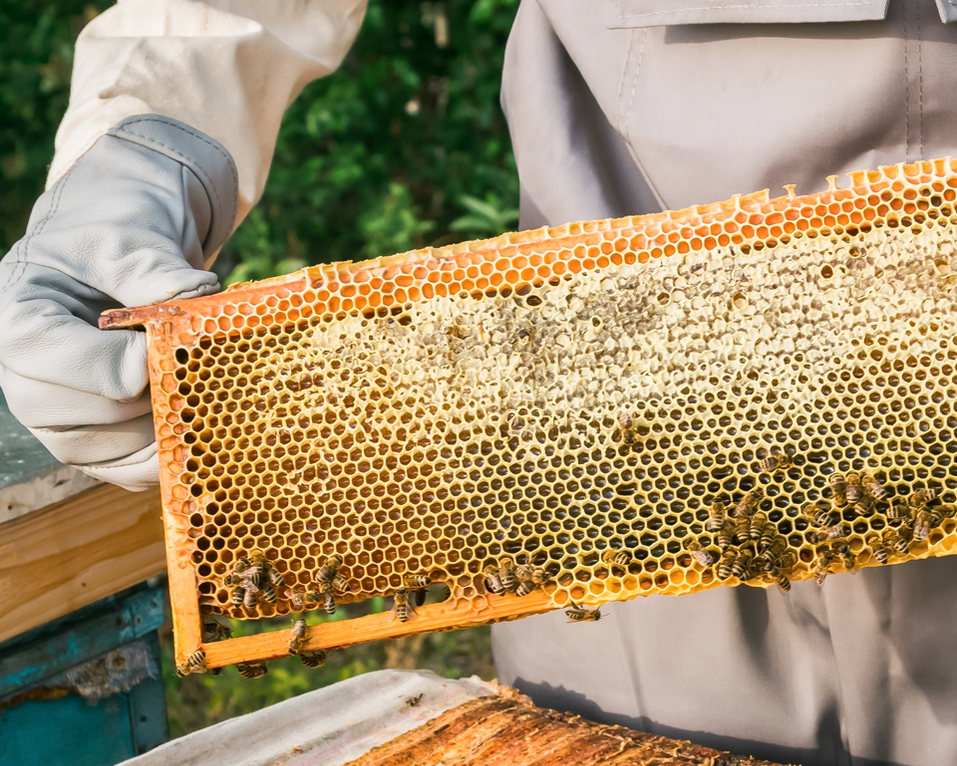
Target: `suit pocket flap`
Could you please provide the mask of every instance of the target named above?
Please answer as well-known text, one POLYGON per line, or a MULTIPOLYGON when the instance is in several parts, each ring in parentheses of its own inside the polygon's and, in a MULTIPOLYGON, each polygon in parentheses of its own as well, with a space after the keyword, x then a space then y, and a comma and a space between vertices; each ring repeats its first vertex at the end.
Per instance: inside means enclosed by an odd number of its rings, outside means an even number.
POLYGON ((763 0, 756 2, 736 0, 605 0, 605 21, 608 28, 633 28, 676 25, 733 23, 738 24, 769 23, 808 23, 877 20, 885 18, 889 0, 850 0, 846 2, 813 2, 809 0, 763 0))

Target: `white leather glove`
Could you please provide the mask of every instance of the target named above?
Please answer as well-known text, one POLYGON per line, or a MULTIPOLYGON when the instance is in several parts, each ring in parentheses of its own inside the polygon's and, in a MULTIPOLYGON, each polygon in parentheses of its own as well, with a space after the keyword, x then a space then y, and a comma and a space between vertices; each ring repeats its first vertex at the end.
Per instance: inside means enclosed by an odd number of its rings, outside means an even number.
POLYGON ((0 384, 12 413, 60 460, 96 477, 133 490, 144 490, 159 480, 148 386, 145 334, 133 331, 96 329, 100 313, 111 308, 137 306, 217 292, 219 280, 203 266, 228 238, 236 218, 238 186, 233 159, 220 143, 180 122, 157 115, 142 115, 124 120, 99 139, 35 205, 25 235, 0 262, 0 384))

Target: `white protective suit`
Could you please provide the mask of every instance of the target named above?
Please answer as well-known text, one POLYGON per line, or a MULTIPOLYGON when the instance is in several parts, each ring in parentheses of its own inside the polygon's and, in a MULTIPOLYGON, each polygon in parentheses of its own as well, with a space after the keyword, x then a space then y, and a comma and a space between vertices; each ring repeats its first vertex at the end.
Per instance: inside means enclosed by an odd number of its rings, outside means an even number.
MULTIPOLYGON (((825 174, 957 153, 957 24, 957 1, 941 0, 860 0, 827 2, 699 0, 524 0, 510 40, 502 89, 522 184, 523 227, 684 207, 794 181, 801 193, 823 188, 825 174)), ((672 599, 661 597, 609 607, 603 622, 564 629, 560 613, 495 627, 493 635, 501 681, 517 685, 537 702, 759 756, 820 766, 887 764, 918 766, 957 764, 957 561, 931 560, 830 578, 823 588, 801 582, 787 595, 743 587, 672 599)), ((360 1, 125 0, 90 24, 79 39, 71 105, 58 135, 51 184, 111 126, 134 114, 157 113, 175 118, 217 139, 232 155, 239 170, 239 221, 261 194, 283 111, 305 83, 336 68, 357 31, 365 6, 360 1)))

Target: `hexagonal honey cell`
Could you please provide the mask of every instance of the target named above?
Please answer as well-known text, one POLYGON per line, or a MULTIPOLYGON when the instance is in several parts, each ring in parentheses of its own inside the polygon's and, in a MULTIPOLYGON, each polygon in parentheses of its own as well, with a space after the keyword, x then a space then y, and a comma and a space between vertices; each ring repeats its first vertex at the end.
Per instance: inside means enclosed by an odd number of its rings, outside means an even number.
POLYGON ((372 638, 507 619, 575 604, 589 607, 642 595, 690 593, 723 584, 789 587, 790 581, 955 551, 957 357, 954 264, 957 174, 948 160, 852 174, 850 188, 771 199, 764 193, 676 212, 561 226, 364 262, 315 267, 281 278, 236 286, 219 295, 108 314, 102 326, 147 326, 179 661, 203 644, 211 665, 279 656, 288 651, 286 636, 203 643, 200 622, 208 613, 247 618, 282 615, 396 593, 412 574, 449 586, 450 598, 438 604, 309 629, 307 648, 338 646, 372 638), (254 577, 241 572, 256 555, 268 562, 254 577))

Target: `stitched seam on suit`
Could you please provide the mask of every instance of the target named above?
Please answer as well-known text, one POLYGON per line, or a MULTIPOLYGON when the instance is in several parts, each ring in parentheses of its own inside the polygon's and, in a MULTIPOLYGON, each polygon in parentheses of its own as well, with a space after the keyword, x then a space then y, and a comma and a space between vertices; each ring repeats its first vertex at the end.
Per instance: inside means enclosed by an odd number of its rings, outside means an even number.
MULTIPOLYGON (((617 1, 616 6, 619 18, 638 18, 661 15, 665 15, 692 11, 751 9, 763 9, 771 11, 780 9, 799 8, 817 8, 858 7, 876 4, 870 0, 864 0, 860 2, 838 3, 814 3, 767 6, 761 3, 754 3, 716 6, 690 7, 663 10, 644 13, 630 14, 623 14, 621 8, 621 0, 617 1)), ((956 0, 947 0, 954 6, 956 0)))
POLYGON ((626 136, 626 127, 621 118, 621 113, 622 97, 628 66, 633 48, 636 32, 633 30, 629 36, 629 42, 621 73, 618 92, 616 100, 616 127, 620 135, 626 136))
POLYGON ((637 150, 632 144, 628 137, 627 127, 630 122, 630 114, 635 96, 638 78, 643 57, 643 53, 649 30, 645 29, 642 32, 642 43, 639 51, 628 108, 625 119, 625 129, 622 135, 626 142, 641 175, 654 195, 656 200, 664 210, 665 206, 661 196, 651 179, 649 175, 645 170, 638 156, 637 150))
POLYGON ((647 36, 647 31, 642 37, 642 43, 639 51, 638 58, 635 69, 635 73, 627 111, 625 117, 625 123, 627 126, 630 122, 630 116, 634 100, 640 70, 643 57, 643 53, 647 36))
MULTIPOLYGON (((223 216, 229 214, 222 207, 219 191, 209 174, 195 159, 160 141, 151 136, 131 130, 129 126, 138 122, 157 122, 179 130, 200 140, 212 148, 224 158, 230 171, 235 188, 238 192, 238 177, 236 169, 228 153, 220 146, 204 135, 187 129, 183 126, 157 117, 150 117, 131 120, 125 123, 118 133, 125 132, 143 139, 149 143, 168 149, 174 155, 192 163, 189 169, 193 170, 193 166, 200 171, 206 180, 216 199, 216 203, 223 216)), ((238 205, 238 200, 233 196, 231 208, 234 216, 238 205)), ((235 221, 230 221, 230 230, 235 221)))
POLYGON ((916 34, 917 52, 918 76, 918 104, 917 127, 918 153, 918 159, 923 158, 923 146, 922 123, 923 113, 922 94, 922 43, 921 20, 921 4, 919 1, 916 6, 917 36, 916 34))
POLYGON ((38 222, 36 228, 22 239, 18 245, 15 259, 17 266, 14 270, 10 281, 0 292, 0 298, 14 288, 22 278, 29 262, 27 255, 32 238, 41 233, 45 226, 56 213, 62 198, 64 189, 69 178, 79 163, 83 160, 82 156, 61 179, 54 191, 54 200, 49 212, 38 222))
POLYGON ((905 91, 905 106, 904 110, 905 126, 905 160, 910 162, 910 98, 909 77, 908 54, 909 41, 907 31, 907 13, 905 7, 902 14, 903 42, 903 71, 905 91))

